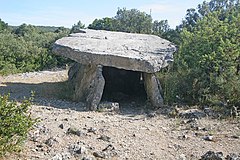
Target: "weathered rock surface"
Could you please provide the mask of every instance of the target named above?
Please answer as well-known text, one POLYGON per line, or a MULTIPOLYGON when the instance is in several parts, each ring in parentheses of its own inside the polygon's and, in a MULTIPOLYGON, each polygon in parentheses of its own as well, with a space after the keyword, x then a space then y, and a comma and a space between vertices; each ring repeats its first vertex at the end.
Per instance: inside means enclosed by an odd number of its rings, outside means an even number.
POLYGON ((70 69, 69 74, 69 84, 71 84, 73 88, 74 92, 74 97, 72 98, 76 101, 79 101, 86 102, 86 106, 90 109, 92 110, 96 110, 99 103, 100 103, 103 92, 105 81, 102 74, 102 66, 98 65, 99 66, 91 65, 81 65, 77 63, 70 69))
POLYGON ((160 92, 162 91, 161 86, 159 81, 156 77, 155 74, 144 73, 143 75, 144 77, 144 84, 147 95, 149 100, 152 104, 155 107, 159 107, 163 105, 163 99, 160 92))
POLYGON ((101 31, 86 29, 80 33, 72 34, 68 37, 62 38, 56 41, 53 47, 53 53, 64 56, 82 64, 90 64, 114 67, 122 69, 137 71, 143 72, 152 73, 156 72, 167 65, 169 61, 173 61, 173 54, 176 50, 175 46, 170 42, 157 36, 152 35, 138 34, 117 32, 101 31))

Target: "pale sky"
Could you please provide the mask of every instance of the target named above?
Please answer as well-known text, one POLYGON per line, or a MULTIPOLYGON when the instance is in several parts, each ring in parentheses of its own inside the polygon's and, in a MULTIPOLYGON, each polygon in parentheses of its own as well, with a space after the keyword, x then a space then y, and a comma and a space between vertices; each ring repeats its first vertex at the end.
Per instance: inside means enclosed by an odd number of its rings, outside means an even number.
POLYGON ((79 20, 87 26, 96 18, 113 17, 115 16, 118 8, 135 9, 146 12, 146 13, 150 14, 150 9, 153 20, 163 20, 167 19, 172 29, 176 27, 175 26, 180 24, 181 20, 184 18, 187 9, 192 8, 196 8, 198 4, 200 4, 205 0, 0 0, 0 17, 2 20, 10 25, 20 25, 24 23, 29 24, 37 25, 58 26, 70 27, 74 24, 78 22, 79 20))

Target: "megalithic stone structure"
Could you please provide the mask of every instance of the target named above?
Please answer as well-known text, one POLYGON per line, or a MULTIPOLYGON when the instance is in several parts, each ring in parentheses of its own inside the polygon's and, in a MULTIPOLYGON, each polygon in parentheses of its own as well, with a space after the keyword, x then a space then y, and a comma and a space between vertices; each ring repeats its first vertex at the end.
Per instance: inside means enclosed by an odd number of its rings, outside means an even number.
POLYGON ((86 103, 90 110, 96 110, 101 100, 104 91, 105 81, 106 77, 103 76, 103 67, 108 67, 120 69, 120 73, 124 72, 124 70, 129 71, 139 72, 142 76, 146 93, 149 100, 153 106, 160 107, 163 103, 163 99, 161 95, 161 85, 155 74, 163 68, 173 61, 173 54, 176 50, 176 47, 170 42, 157 36, 151 35, 130 33, 116 32, 97 30, 83 29, 80 33, 70 34, 70 37, 64 37, 56 41, 53 46, 53 51, 54 53, 71 59, 78 62, 69 69, 69 80, 73 86, 74 92, 74 101, 81 101, 86 103))

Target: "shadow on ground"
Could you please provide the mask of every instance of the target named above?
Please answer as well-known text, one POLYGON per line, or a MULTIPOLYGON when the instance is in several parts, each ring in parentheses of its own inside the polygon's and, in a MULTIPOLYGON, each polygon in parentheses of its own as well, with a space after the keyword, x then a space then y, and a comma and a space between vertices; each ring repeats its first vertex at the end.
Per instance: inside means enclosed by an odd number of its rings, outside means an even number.
MULTIPOLYGON (((67 81, 62 81, 64 82, 47 82, 35 84, 36 83, 18 83, 12 82, 2 83, 0 86, 0 93, 1 95, 10 93, 10 98, 20 102, 21 101, 25 99, 30 97, 32 91, 35 93, 34 98, 34 104, 37 105, 47 106, 62 109, 70 109, 80 111, 88 111, 88 110, 82 102, 75 102, 71 101, 72 94, 73 94, 68 87, 67 81)), ((130 99, 132 100, 126 99, 126 102, 122 101, 118 103, 120 103, 120 110, 119 114, 121 114, 129 116, 134 116, 138 115, 145 114, 151 110, 151 109, 148 104, 144 101, 137 99, 136 100, 130 99)))

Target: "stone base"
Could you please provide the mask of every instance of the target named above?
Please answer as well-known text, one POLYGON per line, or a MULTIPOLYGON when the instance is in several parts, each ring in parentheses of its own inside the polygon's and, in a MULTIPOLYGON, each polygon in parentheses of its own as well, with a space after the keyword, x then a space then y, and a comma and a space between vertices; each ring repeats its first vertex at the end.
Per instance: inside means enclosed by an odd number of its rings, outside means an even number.
MULTIPOLYGON (((78 63, 76 63, 70 68, 69 73, 69 83, 71 87, 72 87, 74 91, 74 95, 73 97, 74 101, 78 101, 84 102, 86 103, 86 107, 90 109, 91 110, 97 110, 100 102, 102 98, 105 84, 105 80, 103 74, 103 67, 100 65, 96 66, 92 65, 82 65, 78 63)), ((154 107, 158 108, 163 105, 163 99, 160 92, 161 92, 161 88, 159 80, 156 77, 154 73, 143 73, 143 75, 144 85, 148 100, 149 100, 154 107)), ((141 77, 137 77, 135 78, 139 78, 141 77)), ((120 78, 121 76, 117 77, 120 78)), ((130 84, 130 79, 129 82, 130 84)))

